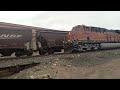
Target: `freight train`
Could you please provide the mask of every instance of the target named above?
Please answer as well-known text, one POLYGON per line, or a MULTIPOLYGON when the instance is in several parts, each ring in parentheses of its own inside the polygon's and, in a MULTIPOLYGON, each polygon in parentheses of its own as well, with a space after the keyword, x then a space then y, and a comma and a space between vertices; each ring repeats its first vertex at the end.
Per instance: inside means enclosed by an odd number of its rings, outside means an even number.
POLYGON ((6 23, 0 23, 0 54, 2 54, 2 56, 11 56, 14 52, 15 54, 15 56, 18 57, 25 55, 30 56, 34 53, 32 52, 36 52, 38 51, 40 55, 43 55, 47 53, 52 54, 55 52, 60 52, 63 48, 63 44, 64 38, 68 32, 69 31, 63 31, 50 29, 40 28, 24 26, 15 25, 6 23))
POLYGON ((4 23, 0 22, 0 54, 2 54, 2 56, 11 56, 14 52, 15 54, 15 56, 18 57, 25 55, 30 56, 34 53, 32 52, 39 52, 40 55, 43 55, 47 53, 49 54, 53 54, 55 52, 61 52, 61 51, 63 48, 65 52, 69 52, 70 53, 76 51, 96 50, 100 49, 115 48, 119 48, 120 46, 120 30, 110 30, 103 28, 97 27, 93 27, 82 25, 78 25, 74 27, 73 27, 71 31, 65 31, 49 29, 36 27, 20 25, 16 24, 4 23))
POLYGON ((120 30, 110 30, 103 28, 98 27, 94 27, 82 25, 78 25, 74 27, 73 26, 72 31, 69 32, 66 36, 64 42, 64 48, 66 52, 82 51, 91 50, 109 49, 110 48, 119 48, 120 46, 120 30))

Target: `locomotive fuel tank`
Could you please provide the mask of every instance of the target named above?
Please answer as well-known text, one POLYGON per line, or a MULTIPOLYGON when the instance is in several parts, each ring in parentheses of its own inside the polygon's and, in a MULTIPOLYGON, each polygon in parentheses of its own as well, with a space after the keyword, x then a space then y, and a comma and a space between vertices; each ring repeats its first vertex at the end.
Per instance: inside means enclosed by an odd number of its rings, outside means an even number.
POLYGON ((105 49, 116 48, 120 48, 120 43, 101 43, 101 49, 105 49))

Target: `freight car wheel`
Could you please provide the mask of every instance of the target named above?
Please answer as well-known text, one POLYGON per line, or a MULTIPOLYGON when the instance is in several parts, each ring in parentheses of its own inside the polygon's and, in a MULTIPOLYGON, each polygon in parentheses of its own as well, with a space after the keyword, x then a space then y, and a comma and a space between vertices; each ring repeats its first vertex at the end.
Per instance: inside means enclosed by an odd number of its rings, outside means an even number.
POLYGON ((2 56, 11 56, 13 52, 11 52, 7 51, 9 52, 1 52, 2 56))
POLYGON ((50 49, 48 53, 50 54, 54 54, 54 50, 52 49, 50 49))
POLYGON ((32 56, 33 55, 33 51, 31 49, 29 52, 28 50, 27 56, 32 56))
POLYGON ((22 56, 22 53, 20 51, 16 51, 18 52, 15 52, 15 56, 18 57, 22 56))
POLYGON ((43 50, 40 50, 39 53, 41 55, 45 55, 47 53, 43 50))
POLYGON ((13 54, 11 53, 1 53, 3 57, 4 56, 11 56, 13 54))

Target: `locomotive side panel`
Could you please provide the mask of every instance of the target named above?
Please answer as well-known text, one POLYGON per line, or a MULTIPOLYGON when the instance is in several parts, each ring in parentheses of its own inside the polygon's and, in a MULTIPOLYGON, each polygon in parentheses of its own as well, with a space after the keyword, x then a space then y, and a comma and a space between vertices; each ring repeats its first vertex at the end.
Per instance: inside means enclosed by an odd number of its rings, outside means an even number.
POLYGON ((79 31, 70 31, 68 35, 67 36, 68 40, 72 41, 75 40, 84 41, 88 41, 88 40, 92 42, 106 42, 107 40, 106 41, 106 37, 105 33, 100 32, 102 33, 98 32, 88 31, 81 30, 79 31))

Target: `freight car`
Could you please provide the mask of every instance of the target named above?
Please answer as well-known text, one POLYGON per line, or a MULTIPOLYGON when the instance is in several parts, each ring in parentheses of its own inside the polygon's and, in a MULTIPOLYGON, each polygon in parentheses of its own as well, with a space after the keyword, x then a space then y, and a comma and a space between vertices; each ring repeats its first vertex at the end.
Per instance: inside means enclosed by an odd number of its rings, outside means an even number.
POLYGON ((40 46, 36 49, 38 50, 40 55, 47 54, 45 53, 53 54, 55 52, 61 52, 61 51, 63 48, 63 44, 64 38, 67 34, 69 32, 65 31, 50 30, 44 31, 46 30, 42 31, 40 29, 37 33, 37 39, 38 43, 37 41, 37 46, 40 46))
POLYGON ((116 48, 120 47, 120 30, 109 30, 104 28, 96 27, 91 27, 83 25, 78 25, 74 27, 73 26, 72 31, 69 32, 65 38, 65 42, 64 45, 65 51, 73 52, 74 51, 81 51, 92 50, 105 49, 112 48, 116 48))
POLYGON ((29 56, 30 55, 32 55, 32 51, 31 54, 29 51, 31 50, 27 50, 25 47, 25 44, 31 40, 32 36, 32 31, 28 29, 26 29, 20 28, 22 29, 18 28, 14 28, 4 27, 0 27, 0 54, 2 54, 2 56, 11 56, 14 51, 16 56, 21 56, 19 55, 25 54, 29 56))
POLYGON ((67 33, 67 31, 63 31, 47 29, 38 28, 36 29, 21 27, 17 27, 13 26, 15 27, 7 26, 0 26, 0 54, 2 54, 2 56, 11 56, 13 52, 14 54, 15 52, 15 56, 19 57, 23 55, 31 56, 32 55, 34 51, 39 51, 39 54, 42 55, 47 54, 45 53, 53 54, 54 52, 58 52, 62 50, 63 48, 63 42, 64 38, 67 33))

